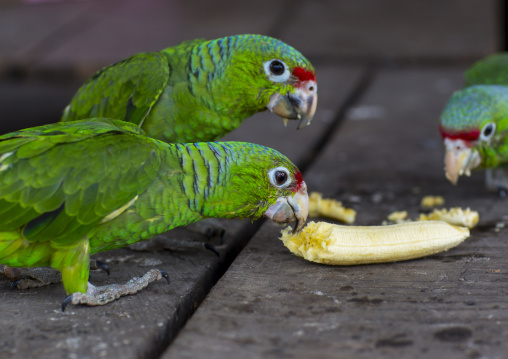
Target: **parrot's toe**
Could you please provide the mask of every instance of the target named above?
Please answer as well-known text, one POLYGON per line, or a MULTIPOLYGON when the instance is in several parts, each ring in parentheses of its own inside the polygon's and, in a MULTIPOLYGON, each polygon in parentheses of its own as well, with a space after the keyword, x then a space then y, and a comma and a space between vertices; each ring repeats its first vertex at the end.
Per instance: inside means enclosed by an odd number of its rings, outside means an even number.
POLYGON ((110 274, 110 270, 108 265, 103 262, 96 260, 90 260, 90 269, 93 270, 100 269, 104 271, 108 274, 108 277, 110 274))
POLYGON ((152 282, 164 278, 169 283, 169 275, 164 271, 156 269, 152 269, 142 276, 134 278, 124 284, 114 284, 102 286, 95 286, 89 283, 88 282, 87 293, 76 292, 66 297, 62 303, 62 312, 70 304, 76 305, 80 304, 92 306, 104 305, 117 299, 123 296, 135 294, 143 289, 152 282))
POLYGON ((204 248, 213 252, 218 256, 216 257, 220 257, 220 254, 216 248, 216 247, 208 243, 203 243, 203 246, 204 248))
POLYGON ((4 271, 5 276, 11 280, 11 287, 12 289, 16 288, 21 290, 25 289, 42 287, 54 283, 59 283, 61 280, 61 272, 49 267, 18 268, 16 268, 5 266, 4 271))

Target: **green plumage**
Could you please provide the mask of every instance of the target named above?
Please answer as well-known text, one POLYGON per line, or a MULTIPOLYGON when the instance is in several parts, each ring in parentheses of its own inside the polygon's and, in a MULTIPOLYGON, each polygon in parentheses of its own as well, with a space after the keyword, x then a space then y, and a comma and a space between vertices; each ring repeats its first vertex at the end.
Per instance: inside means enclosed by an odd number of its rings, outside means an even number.
POLYGON ((467 87, 455 92, 448 102, 443 111, 440 122, 442 133, 450 135, 470 133, 476 133, 480 136, 471 144, 473 151, 479 152, 481 159, 481 163, 477 168, 495 168, 508 165, 508 54, 502 53, 490 56, 479 61, 466 71, 465 76, 467 87), (495 133, 490 137, 482 136, 489 122, 495 125, 495 133))
POLYGON ((213 141, 238 127, 246 118, 266 109, 272 95, 279 93, 284 96, 295 91, 295 87, 300 81, 293 75, 283 82, 271 81, 265 72, 263 64, 272 59, 280 59, 288 66, 291 73, 296 67, 314 74, 314 70, 309 61, 293 48, 278 40, 260 35, 237 35, 214 40, 194 40, 153 53, 141 53, 100 70, 81 87, 64 112, 62 121, 70 121, 96 117, 106 117, 128 121, 141 126, 148 136, 167 142, 182 142, 213 141))
POLYGON ((284 165, 296 179, 297 169, 288 159, 275 150, 248 143, 216 143, 168 144, 148 137, 135 125, 117 120, 95 119, 42 126, 0 136, 0 263, 12 267, 51 266, 61 271, 67 293, 86 292, 90 254, 127 245, 150 238, 165 231, 206 218, 258 218, 279 196, 292 194, 290 188, 275 187, 267 176, 270 169, 284 165))
POLYGON ((477 62, 472 66, 465 73, 466 86, 479 85, 508 85, 508 53, 500 53, 491 55, 477 62))

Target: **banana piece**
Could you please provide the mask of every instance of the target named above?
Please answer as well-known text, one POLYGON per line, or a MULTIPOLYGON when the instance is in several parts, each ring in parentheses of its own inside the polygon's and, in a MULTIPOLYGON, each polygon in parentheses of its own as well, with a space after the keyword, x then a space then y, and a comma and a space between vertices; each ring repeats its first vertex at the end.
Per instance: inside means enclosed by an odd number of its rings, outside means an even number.
POLYGON ((385 226, 342 226, 324 222, 310 222, 299 232, 293 235, 290 227, 283 230, 281 239, 289 250, 296 255, 313 262, 334 265, 353 265, 399 261, 422 257, 444 251, 456 246, 469 237, 469 228, 454 226, 442 221, 423 221, 421 222, 411 222, 385 226))
POLYGON ((465 209, 459 207, 455 207, 448 210, 444 209, 439 210, 437 209, 427 215, 421 214, 417 221, 424 221, 435 220, 444 221, 453 225, 469 227, 471 229, 475 227, 479 220, 479 214, 477 211, 473 211, 469 208, 465 209))
POLYGON ((443 206, 445 202, 444 198, 441 196, 426 196, 422 198, 420 205, 423 208, 430 208, 434 207, 443 206))
POLYGON ((407 221, 408 214, 407 211, 395 211, 397 212, 392 212, 392 213, 388 215, 387 220, 396 223, 401 223, 405 221, 407 221))
POLYGON ((315 192, 311 192, 309 198, 309 217, 318 217, 320 216, 338 220, 349 224, 354 223, 356 215, 356 211, 350 208, 344 207, 341 202, 331 199, 323 198, 321 193, 315 192))

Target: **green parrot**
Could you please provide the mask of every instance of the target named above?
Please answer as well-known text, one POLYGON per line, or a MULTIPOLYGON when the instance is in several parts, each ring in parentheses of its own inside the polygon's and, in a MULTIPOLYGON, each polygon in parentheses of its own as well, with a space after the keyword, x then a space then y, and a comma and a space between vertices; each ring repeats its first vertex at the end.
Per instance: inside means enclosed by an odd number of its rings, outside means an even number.
POLYGON ((486 169, 486 182, 488 190, 499 191, 501 196, 505 196, 508 189, 508 54, 497 54, 480 61, 473 65, 465 74, 467 87, 454 93, 446 105, 441 115, 440 122, 440 131, 444 142, 445 152, 445 170, 446 176, 452 184, 456 184, 460 175, 469 175, 472 169, 486 169))
POLYGON ((216 140, 240 126, 245 119, 261 111, 268 110, 282 117, 286 125, 288 119, 300 119, 299 128, 311 123, 317 104, 317 87, 315 71, 310 62, 298 51, 277 39, 260 35, 238 35, 207 41, 202 39, 184 42, 174 47, 167 48, 159 52, 140 53, 102 69, 95 74, 80 88, 64 111, 61 121, 70 121, 96 117, 107 117, 131 122, 142 128, 148 136, 165 142, 184 143, 216 140))
POLYGON ((275 150, 258 145, 240 142, 169 144, 145 136, 142 130, 130 123, 112 119, 90 119, 35 127, 0 136, 0 264, 12 267, 31 267, 50 266, 60 271, 65 289, 69 295, 63 303, 63 310, 68 303, 96 305, 111 301, 127 293, 134 293, 152 281, 168 275, 158 270, 152 270, 143 277, 134 279, 124 286, 96 287, 88 283, 90 255, 148 239, 168 230, 207 218, 258 218, 263 215, 281 224, 296 221, 295 232, 303 228, 308 212, 308 199, 306 185, 298 169, 284 156, 275 150))

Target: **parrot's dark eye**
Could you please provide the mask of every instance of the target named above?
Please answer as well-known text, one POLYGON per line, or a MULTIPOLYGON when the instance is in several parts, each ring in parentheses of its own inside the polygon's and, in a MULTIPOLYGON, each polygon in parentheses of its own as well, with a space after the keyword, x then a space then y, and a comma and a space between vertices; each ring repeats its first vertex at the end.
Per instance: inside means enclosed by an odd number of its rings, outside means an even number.
POLYGON ((264 63, 263 65, 265 73, 270 80, 274 82, 286 82, 290 76, 290 72, 288 67, 282 60, 274 59, 264 63))
POLYGON ((274 175, 275 180, 278 185, 283 185, 286 181, 288 176, 286 175, 288 174, 282 171, 276 171, 274 175))
POLYGON ((279 187, 283 187, 290 184, 291 182, 291 178, 289 173, 290 173, 286 167, 280 167, 274 168, 270 170, 268 174, 269 176, 270 181, 274 186, 279 187))
POLYGON ((278 60, 275 60, 270 63, 270 70, 272 74, 279 76, 283 74, 285 70, 285 67, 283 63, 278 60))
POLYGON ((482 140, 488 140, 492 137, 495 132, 496 127, 495 124, 496 123, 491 122, 489 123, 488 123, 483 127, 481 131, 480 138, 482 140))

